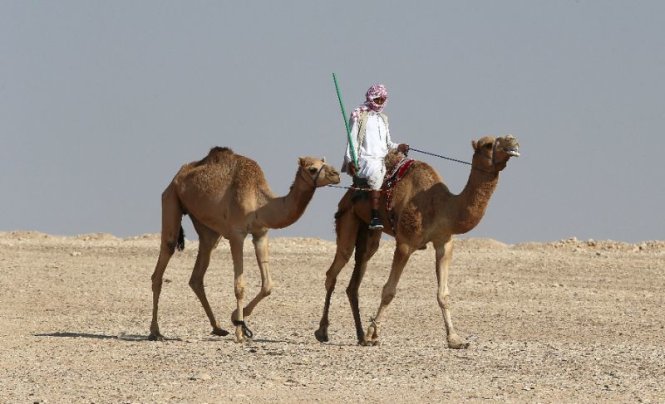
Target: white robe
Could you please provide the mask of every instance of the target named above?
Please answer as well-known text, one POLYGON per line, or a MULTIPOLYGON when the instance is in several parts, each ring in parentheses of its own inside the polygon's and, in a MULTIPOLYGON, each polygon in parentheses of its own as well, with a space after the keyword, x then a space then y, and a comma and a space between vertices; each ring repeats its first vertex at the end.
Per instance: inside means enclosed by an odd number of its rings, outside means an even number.
MULTIPOLYGON (((379 114, 373 111, 367 111, 368 115, 365 130, 365 136, 361 145, 356 144, 358 140, 359 123, 353 119, 351 129, 351 138, 353 139, 355 148, 357 151, 358 170, 356 176, 367 179, 369 187, 374 190, 379 190, 383 182, 386 173, 384 159, 389 150, 397 148, 398 144, 392 141, 390 135, 389 128, 379 114)), ((347 142, 344 164, 353 164, 352 161, 350 145, 347 142)))

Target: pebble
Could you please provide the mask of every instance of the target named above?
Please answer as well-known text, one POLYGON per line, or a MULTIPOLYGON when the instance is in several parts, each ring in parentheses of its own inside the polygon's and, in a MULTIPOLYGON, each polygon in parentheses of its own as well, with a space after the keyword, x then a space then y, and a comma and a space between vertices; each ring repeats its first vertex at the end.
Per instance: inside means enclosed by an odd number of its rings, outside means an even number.
POLYGON ((198 380, 207 381, 212 379, 212 377, 210 374, 206 373, 202 373, 200 374, 194 375, 189 378, 189 380, 198 380))

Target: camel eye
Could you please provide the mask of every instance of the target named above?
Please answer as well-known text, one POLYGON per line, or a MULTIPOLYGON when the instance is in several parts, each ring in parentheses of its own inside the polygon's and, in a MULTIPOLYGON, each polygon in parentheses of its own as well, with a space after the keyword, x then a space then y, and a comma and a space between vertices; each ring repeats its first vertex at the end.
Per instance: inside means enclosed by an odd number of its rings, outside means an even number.
POLYGON ((492 149, 493 145, 492 143, 488 143, 482 146, 485 147, 483 148, 490 150, 488 149, 492 149))
POLYGON ((318 172, 318 168, 311 166, 308 170, 310 174, 316 174, 318 172))

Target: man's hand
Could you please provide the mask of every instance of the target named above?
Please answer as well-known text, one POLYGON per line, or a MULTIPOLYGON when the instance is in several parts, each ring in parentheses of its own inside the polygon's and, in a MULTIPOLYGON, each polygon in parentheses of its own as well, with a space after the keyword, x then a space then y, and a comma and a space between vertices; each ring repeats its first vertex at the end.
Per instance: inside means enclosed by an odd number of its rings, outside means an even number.
POLYGON ((355 176, 356 172, 356 168, 354 163, 349 163, 347 167, 347 171, 350 176, 355 176))
POLYGON ((408 144, 399 144, 397 149, 398 149, 399 152, 401 152, 406 155, 408 152, 410 148, 408 144))

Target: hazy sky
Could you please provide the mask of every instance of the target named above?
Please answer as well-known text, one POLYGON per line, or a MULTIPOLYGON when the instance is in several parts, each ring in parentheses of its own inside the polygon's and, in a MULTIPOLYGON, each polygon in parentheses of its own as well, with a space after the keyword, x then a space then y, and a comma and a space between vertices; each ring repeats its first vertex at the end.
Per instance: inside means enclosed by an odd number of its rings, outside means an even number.
MULTIPOLYGON (((635 241, 665 239, 665 164, 661 155, 665 148, 665 1, 380 1, 12 1, 0 0, 0 231, 33 230, 62 235, 107 232, 123 237, 160 231, 160 194, 183 163, 202 158, 213 145, 226 146, 259 162, 275 194, 285 195, 294 178, 299 155, 325 156, 338 168, 341 163, 346 135, 331 76, 337 73, 347 111, 363 101, 366 89, 376 81, 386 84, 390 97, 387 107, 393 140, 465 161, 472 157, 471 140, 486 135, 514 134, 520 139, 522 156, 509 162, 482 222, 467 237, 489 237, 506 242, 547 241, 570 237, 635 241)), ((317 193, 300 221, 285 230, 273 230, 270 235, 334 238, 332 217, 342 189, 322 188, 317 193)), ((461 192, 469 173, 468 166, 413 153, 439 171, 452 191, 461 192)), ((186 217, 188 238, 195 237, 186 217)))

